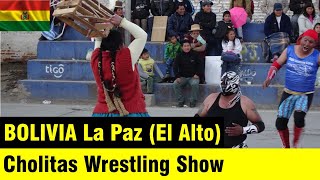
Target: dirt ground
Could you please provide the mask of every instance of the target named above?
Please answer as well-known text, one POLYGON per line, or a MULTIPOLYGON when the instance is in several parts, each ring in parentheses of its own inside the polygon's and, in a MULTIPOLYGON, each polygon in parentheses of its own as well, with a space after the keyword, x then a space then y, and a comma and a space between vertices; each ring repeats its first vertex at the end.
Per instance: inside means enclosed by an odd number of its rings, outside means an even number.
POLYGON ((76 104, 78 105, 93 104, 96 102, 94 101, 85 101, 73 100, 75 101, 67 100, 55 100, 53 101, 49 99, 33 99, 29 97, 29 93, 25 91, 25 90, 22 85, 19 85, 18 81, 21 80, 27 79, 27 61, 21 61, 17 62, 2 62, 1 65, 1 103, 18 103, 27 104, 25 103, 31 104, 29 103, 36 104, 43 104, 43 101, 47 100, 52 102, 49 104, 76 104))
POLYGON ((95 100, 90 101, 72 100, 58 100, 42 99, 38 99, 30 98, 30 96, 28 92, 26 92, 22 85, 19 85, 18 81, 21 80, 27 79, 27 61, 20 61, 18 62, 2 62, 1 65, 1 103, 11 103, 34 104, 44 104, 43 100, 44 101, 50 101, 50 104, 63 104, 78 105, 82 105, 95 104, 95 100))
POLYGON ((25 61, 21 61, 19 62, 2 62, 1 65, 1 102, 4 103, 10 102, 11 103, 26 103, 28 95, 22 88, 22 87, 18 85, 18 81, 20 80, 27 79, 27 62, 25 61))

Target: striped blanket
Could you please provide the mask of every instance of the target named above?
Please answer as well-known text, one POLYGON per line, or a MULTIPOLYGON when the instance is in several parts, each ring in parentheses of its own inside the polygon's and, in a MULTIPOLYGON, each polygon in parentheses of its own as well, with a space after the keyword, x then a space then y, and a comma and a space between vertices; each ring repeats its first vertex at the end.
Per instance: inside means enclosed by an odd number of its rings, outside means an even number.
POLYGON ((283 51, 290 43, 290 39, 288 34, 284 32, 278 32, 270 35, 264 39, 263 46, 262 44, 264 57, 268 62, 274 55, 276 55, 280 56, 283 51), (271 54, 271 57, 269 57, 269 54, 271 54))

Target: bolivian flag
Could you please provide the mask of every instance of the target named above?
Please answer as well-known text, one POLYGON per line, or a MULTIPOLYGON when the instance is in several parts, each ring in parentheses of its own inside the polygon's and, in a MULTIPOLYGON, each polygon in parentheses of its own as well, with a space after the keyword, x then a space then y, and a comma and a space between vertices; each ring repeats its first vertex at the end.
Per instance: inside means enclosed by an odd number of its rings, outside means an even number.
POLYGON ((50 27, 50 4, 49 0, 0 0, 0 31, 49 31, 50 27))

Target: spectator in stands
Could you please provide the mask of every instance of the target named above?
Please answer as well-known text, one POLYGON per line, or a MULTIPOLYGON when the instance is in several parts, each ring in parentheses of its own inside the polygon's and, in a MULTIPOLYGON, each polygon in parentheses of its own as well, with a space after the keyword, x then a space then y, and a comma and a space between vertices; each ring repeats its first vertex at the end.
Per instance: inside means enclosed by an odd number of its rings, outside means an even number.
POLYGON ((289 37, 292 29, 291 26, 290 18, 283 11, 283 7, 281 3, 275 3, 274 6, 274 12, 270 15, 269 15, 265 21, 264 28, 264 32, 266 36, 266 41, 268 44, 268 50, 265 51, 268 53, 271 51, 271 62, 272 62, 278 58, 282 52, 288 45, 290 41, 289 37))
POLYGON ((266 18, 271 14, 274 12, 274 4, 277 3, 281 3, 283 8, 282 12, 283 11, 286 14, 289 8, 289 4, 288 0, 262 0, 262 4, 260 6, 262 12, 266 14, 266 18))
POLYGON ((149 14, 150 4, 150 0, 132 0, 131 2, 132 18, 135 24, 136 24, 142 28, 143 30, 147 32, 147 18, 149 17, 150 13, 149 14))
POLYGON ((124 17, 123 6, 123 5, 122 1, 117 1, 116 0, 115 5, 113 12, 119 16, 122 17, 124 17))
MULTIPOLYGON (((114 13, 123 18, 124 16, 123 6, 123 2, 121 1, 115 1, 115 6, 113 12, 114 10, 114 13)), ((121 34, 122 39, 125 39, 125 31, 124 29, 119 27, 115 27, 115 29, 117 29, 121 34)))
POLYGON ((188 31, 192 32, 184 38, 189 41, 191 44, 191 49, 197 53, 200 61, 200 65, 199 74, 200 84, 205 84, 205 74, 204 76, 205 66, 206 44, 207 44, 200 34, 200 33, 202 30, 199 25, 200 24, 194 24, 190 27, 192 28, 188 31))
POLYGON ((175 6, 176 6, 180 3, 186 4, 185 5, 186 9, 186 13, 187 12, 192 16, 194 13, 195 12, 194 7, 191 1, 189 0, 175 0, 175 6))
POLYGON ((264 26, 264 32, 266 36, 269 36, 274 33, 279 32, 285 32, 290 35, 291 33, 291 24, 289 16, 288 16, 284 13, 282 4, 280 3, 275 3, 273 13, 272 13, 266 18, 264 26))
POLYGON ((243 7, 246 11, 249 19, 252 20, 253 11, 252 7, 251 0, 230 0, 230 9, 232 9, 234 7, 243 7))
POLYGON ((165 50, 165 58, 164 58, 166 65, 166 72, 165 79, 169 79, 171 76, 172 67, 177 55, 177 54, 181 52, 181 45, 177 40, 176 36, 174 35, 170 36, 169 37, 169 41, 166 45, 165 50))
POLYGON ((221 55, 222 51, 222 44, 221 46, 222 41, 224 38, 228 29, 230 29, 234 28, 232 23, 231 20, 231 15, 229 11, 225 11, 223 14, 223 20, 218 22, 217 28, 216 30, 215 37, 218 43, 218 47, 217 45, 218 50, 217 50, 221 55))
MULTIPOLYGON (((320 38, 320 23, 317 23, 314 28, 314 29, 318 34, 318 38, 319 40, 320 38)), ((320 68, 319 68, 317 73, 317 77, 315 85, 318 86, 320 85, 320 68)), ((319 52, 320 50, 320 42, 318 39, 316 47, 314 48, 317 49, 319 52)))
MULTIPOLYGON (((175 10, 175 5, 173 0, 150 0, 151 6, 151 12, 153 16, 166 16, 170 17, 175 10)), ((148 17, 148 40, 152 39, 151 38, 154 17, 150 17, 149 19, 148 17)))
POLYGON ((217 42, 214 37, 213 30, 215 29, 216 23, 216 14, 212 12, 212 10, 211 8, 213 4, 211 1, 209 1, 205 0, 207 1, 202 1, 201 5, 202 11, 198 12, 195 17, 195 23, 199 24, 202 30, 201 32, 201 36, 206 39, 207 43, 208 43, 206 53, 207 51, 207 55, 217 55, 216 49, 218 49, 215 47, 218 47, 217 42))
POLYGON ((151 0, 151 12, 153 16, 169 16, 174 12, 175 6, 173 0, 151 0))
POLYGON ((223 53, 221 54, 221 58, 223 62, 222 67, 221 74, 222 76, 225 72, 230 71, 238 72, 239 66, 241 59, 241 55, 240 53, 242 49, 242 46, 240 40, 237 38, 236 37, 235 30, 233 29, 228 29, 224 39, 222 42, 223 53))
POLYGON ((303 33, 309 29, 313 29, 315 25, 315 24, 319 22, 319 16, 315 14, 315 11, 313 3, 306 3, 303 9, 303 13, 299 16, 298 21, 299 31, 299 35, 303 34, 303 33))
POLYGON ((168 28, 167 26, 168 35, 170 36, 174 35, 177 36, 178 40, 181 41, 185 38, 184 37, 188 32, 193 22, 192 18, 190 14, 185 12, 185 7, 183 3, 179 3, 177 7, 176 8, 176 12, 170 16, 170 17, 168 21, 168 28))
MULTIPOLYGON (((318 33, 318 39, 320 39, 320 23, 318 23, 314 26, 314 30, 318 33)), ((320 41, 318 41, 316 46, 315 49, 320 50, 320 41)))
POLYGON ((182 53, 178 54, 174 63, 174 71, 176 78, 174 82, 174 89, 175 95, 178 101, 178 107, 183 107, 185 102, 185 99, 182 93, 182 88, 184 88, 188 83, 191 87, 191 90, 190 107, 195 107, 198 98, 199 90, 199 63, 200 61, 197 54, 192 50, 191 49, 191 45, 189 41, 185 40, 183 41, 182 42, 182 53))
POLYGON ((299 16, 303 13, 303 9, 306 3, 312 3, 312 0, 290 0, 289 7, 292 12, 293 10, 293 16, 291 18, 292 29, 291 41, 294 42, 296 41, 299 35, 299 31, 298 20, 299 16))
POLYGON ((97 85, 98 97, 96 105, 93 111, 93 116, 98 117, 116 117, 120 116, 137 117, 144 117, 149 116, 147 112, 143 94, 141 90, 140 80, 137 68, 136 63, 145 45, 147 38, 147 34, 138 26, 128 20, 117 15, 113 15, 109 21, 115 26, 120 26, 129 32, 135 39, 130 43, 128 47, 124 47, 123 40, 119 31, 112 29, 108 34, 108 36, 101 39, 96 38, 95 49, 92 54, 91 63, 92 71, 97 85))
POLYGON ((163 75, 161 71, 155 62, 150 56, 148 50, 144 48, 144 49, 141 54, 139 61, 138 60, 139 65, 138 67, 140 78, 141 83, 146 86, 146 93, 149 94, 153 94, 153 89, 155 79, 156 80, 154 71, 156 71, 160 77, 161 78, 163 78, 163 75))
POLYGON ((57 40, 61 40, 65 30, 66 24, 61 21, 61 20, 57 18, 52 15, 56 8, 57 8, 57 3, 59 2, 54 2, 50 7, 50 27, 49 31, 43 31, 39 39, 40 41, 45 40, 51 40, 49 41, 57 40))
POLYGON ((190 34, 186 35, 185 38, 186 39, 191 43, 191 47, 193 51, 199 52, 200 57, 203 58, 205 57, 205 53, 201 53, 204 52, 205 52, 206 46, 206 41, 200 34, 200 33, 202 30, 199 24, 193 24, 191 27, 190 31, 189 29, 190 34))
MULTIPOLYGON (((248 16, 247 21, 247 23, 251 21, 252 19, 253 12, 252 12, 253 10, 251 4, 252 3, 251 0, 230 0, 230 9, 232 9, 234 7, 243 7, 246 11, 248 16)), ((243 40, 243 32, 242 27, 238 27, 237 30, 238 36, 241 41, 243 40)))

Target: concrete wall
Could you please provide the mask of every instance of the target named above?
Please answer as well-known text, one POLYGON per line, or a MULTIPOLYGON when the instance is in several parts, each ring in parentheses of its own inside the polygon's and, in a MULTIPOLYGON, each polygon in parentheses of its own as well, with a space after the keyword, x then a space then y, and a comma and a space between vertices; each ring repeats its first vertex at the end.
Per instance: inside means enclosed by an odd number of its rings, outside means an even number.
POLYGON ((3 61, 18 60, 26 60, 31 59, 36 57, 38 38, 40 37, 41 33, 42 32, 2 32, 1 35, 1 62, 3 61))

